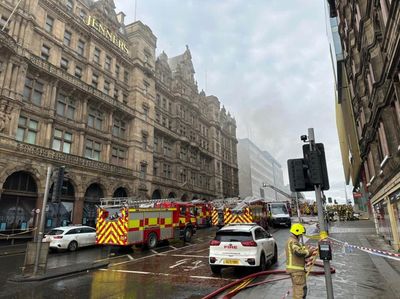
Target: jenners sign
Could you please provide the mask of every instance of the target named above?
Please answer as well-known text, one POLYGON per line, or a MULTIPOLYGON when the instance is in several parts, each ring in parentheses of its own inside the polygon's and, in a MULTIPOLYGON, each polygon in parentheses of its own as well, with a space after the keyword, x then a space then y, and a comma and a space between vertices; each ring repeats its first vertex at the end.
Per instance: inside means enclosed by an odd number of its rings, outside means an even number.
POLYGON ((128 48, 127 47, 125 41, 121 40, 116 34, 112 32, 105 26, 100 23, 96 18, 92 16, 88 16, 85 23, 89 26, 93 28, 105 37, 123 51, 129 54, 128 48))

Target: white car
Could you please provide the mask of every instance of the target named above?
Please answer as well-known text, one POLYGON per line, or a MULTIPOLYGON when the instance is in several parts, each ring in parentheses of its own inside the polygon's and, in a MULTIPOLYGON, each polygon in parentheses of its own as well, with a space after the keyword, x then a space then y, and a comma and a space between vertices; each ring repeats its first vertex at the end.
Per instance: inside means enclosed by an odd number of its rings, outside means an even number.
POLYGON ((50 242, 49 246, 51 250, 64 249, 71 251, 75 251, 80 247, 90 246, 96 244, 96 231, 94 228, 87 226, 68 226, 64 227, 58 227, 51 230, 45 234, 42 241, 45 242, 50 242))
POLYGON ((261 271, 265 271, 268 266, 277 262, 278 258, 278 254, 277 245, 272 235, 257 224, 229 224, 217 231, 215 238, 210 242, 209 255, 209 262, 211 269, 214 274, 220 274, 222 267, 252 267, 257 268, 261 271))

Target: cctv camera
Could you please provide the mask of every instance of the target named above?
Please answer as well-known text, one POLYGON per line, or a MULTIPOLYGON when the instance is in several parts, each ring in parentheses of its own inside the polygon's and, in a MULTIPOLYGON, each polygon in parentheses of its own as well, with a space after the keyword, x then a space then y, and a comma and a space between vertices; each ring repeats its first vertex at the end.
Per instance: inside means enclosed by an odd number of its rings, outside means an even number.
POLYGON ((306 142, 307 140, 307 135, 301 135, 301 137, 300 137, 303 142, 306 142))

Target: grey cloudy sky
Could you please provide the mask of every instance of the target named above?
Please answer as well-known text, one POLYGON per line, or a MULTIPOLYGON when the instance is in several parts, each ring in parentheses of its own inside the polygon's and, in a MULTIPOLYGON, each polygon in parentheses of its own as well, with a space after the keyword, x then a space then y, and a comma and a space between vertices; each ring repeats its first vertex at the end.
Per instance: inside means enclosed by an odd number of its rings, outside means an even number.
MULTIPOLYGON (((285 181, 288 183, 286 161, 291 158, 298 158, 302 157, 300 135, 307 134, 307 129, 314 127, 317 141, 325 144, 331 189, 325 195, 345 199, 344 177, 336 128, 334 102, 334 85, 325 20, 324 0, 137 0, 136 19, 149 26, 157 38, 157 56, 164 50, 169 57, 183 54, 186 44, 190 47, 199 88, 218 97, 223 105, 234 115, 237 121, 237 134, 239 138, 248 137, 262 149, 269 151, 283 166, 285 181)), ((135 13, 135 0, 115 0, 117 11, 121 10, 127 15, 126 23, 133 22, 135 13)), ((315 194, 307 193, 306 197, 313 198, 315 194)), ((351 196, 350 186, 347 195, 351 196)))

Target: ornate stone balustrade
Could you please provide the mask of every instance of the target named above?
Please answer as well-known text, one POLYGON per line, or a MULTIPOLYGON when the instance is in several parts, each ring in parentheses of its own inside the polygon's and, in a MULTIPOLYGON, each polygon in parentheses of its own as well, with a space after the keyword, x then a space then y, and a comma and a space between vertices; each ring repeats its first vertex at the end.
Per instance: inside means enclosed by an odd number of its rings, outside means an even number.
POLYGON ((55 163, 65 164, 66 166, 71 165, 87 169, 92 169, 98 171, 110 173, 114 175, 119 175, 127 177, 133 177, 134 175, 132 170, 126 168, 89 159, 74 155, 68 154, 62 152, 56 151, 38 146, 22 143, 17 143, 16 150, 35 157, 40 157, 55 163))

